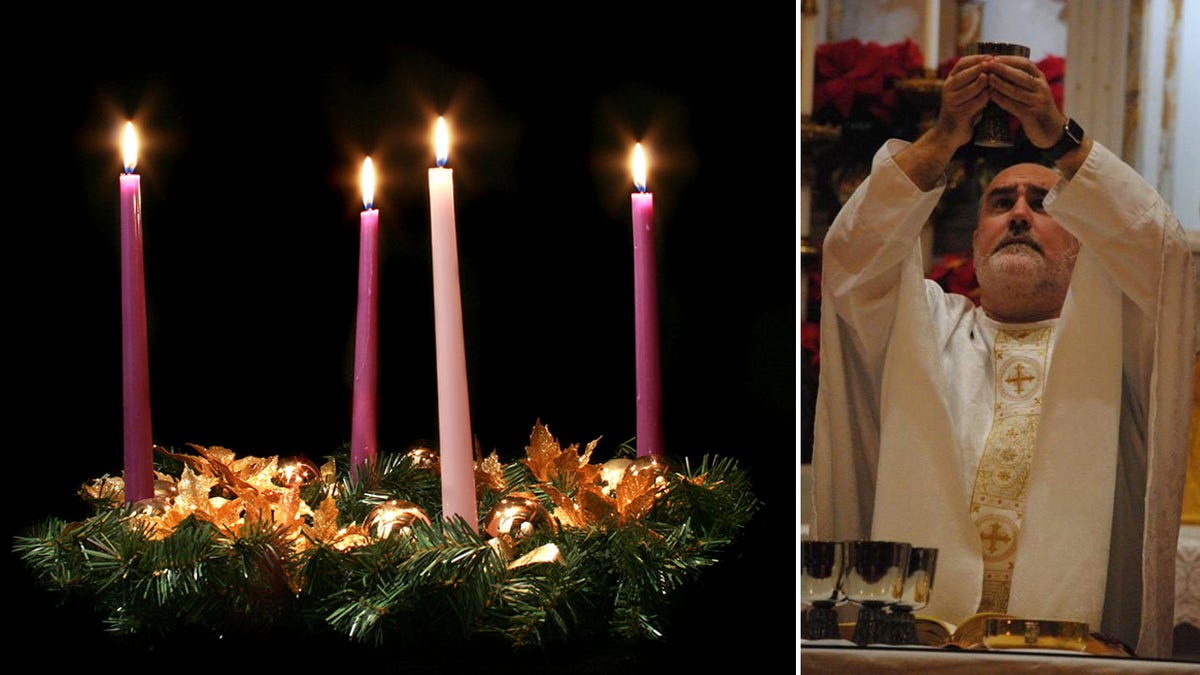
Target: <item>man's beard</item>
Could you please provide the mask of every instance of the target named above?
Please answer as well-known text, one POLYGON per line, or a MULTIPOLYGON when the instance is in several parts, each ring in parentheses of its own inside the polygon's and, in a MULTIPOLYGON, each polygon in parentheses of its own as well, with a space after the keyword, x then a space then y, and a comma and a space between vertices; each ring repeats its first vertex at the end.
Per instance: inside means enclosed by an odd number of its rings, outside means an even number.
POLYGON ((1044 256, 1040 245, 1028 237, 1016 236, 1004 240, 992 253, 976 261, 976 273, 980 286, 993 293, 1021 296, 1059 292, 1069 284, 1077 251, 1053 260, 1044 256))

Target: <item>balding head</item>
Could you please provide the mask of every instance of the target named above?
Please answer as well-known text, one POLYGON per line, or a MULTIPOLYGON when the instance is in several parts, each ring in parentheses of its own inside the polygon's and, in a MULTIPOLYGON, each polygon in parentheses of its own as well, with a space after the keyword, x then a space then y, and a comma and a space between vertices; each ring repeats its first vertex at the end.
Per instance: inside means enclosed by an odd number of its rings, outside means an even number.
POLYGON ((1028 322, 1059 316, 1080 244, 1044 210, 1043 200, 1062 176, 1052 169, 1036 164, 1016 164, 998 173, 985 190, 980 207, 978 225, 973 238, 976 274, 981 288, 981 305, 986 313, 994 319, 1007 322, 1028 322))

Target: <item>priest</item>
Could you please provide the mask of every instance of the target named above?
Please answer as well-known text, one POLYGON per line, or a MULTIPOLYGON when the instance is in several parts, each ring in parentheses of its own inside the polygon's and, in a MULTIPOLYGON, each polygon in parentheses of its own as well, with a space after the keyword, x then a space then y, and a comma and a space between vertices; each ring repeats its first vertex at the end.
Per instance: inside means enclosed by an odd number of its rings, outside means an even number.
POLYGON ((1001 612, 1021 617, 1080 621, 1133 647, 1140 656, 1169 657, 1173 624, 1174 561, 1187 456, 1192 367, 1196 354, 1195 282, 1190 249, 1180 225, 1158 194, 1131 169, 1056 107, 1048 84, 1034 63, 1023 57, 978 55, 961 58, 945 80, 937 123, 912 144, 891 139, 876 153, 871 172, 838 214, 823 243, 821 365, 814 444, 814 538, 895 540, 940 549, 935 584, 926 613, 955 624, 978 612, 1001 612), (1015 165, 999 172, 983 193, 973 244, 980 305, 924 279, 919 235, 945 188, 945 171, 957 149, 971 140, 974 125, 989 100, 1015 116, 1047 162, 1015 165))

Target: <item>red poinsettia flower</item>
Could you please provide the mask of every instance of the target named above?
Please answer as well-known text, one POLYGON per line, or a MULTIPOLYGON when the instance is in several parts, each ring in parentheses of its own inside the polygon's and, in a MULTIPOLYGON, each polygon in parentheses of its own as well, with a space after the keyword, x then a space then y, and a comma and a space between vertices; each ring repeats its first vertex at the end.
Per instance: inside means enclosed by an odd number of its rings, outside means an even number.
POLYGON ((813 368, 819 368, 820 340, 820 329, 819 324, 813 321, 803 321, 801 327, 800 343, 802 349, 808 357, 808 365, 813 368))
POLYGON ((956 56, 953 56, 941 62, 937 69, 937 78, 944 80, 948 78, 950 72, 956 64, 960 57, 956 56))
POLYGON ((963 295, 971 299, 975 304, 979 303, 980 291, 974 269, 973 256, 970 251, 944 254, 936 260, 927 277, 936 282, 947 292, 963 295))
POLYGON ((1063 100, 1065 76, 1065 58, 1059 56, 1049 55, 1036 64, 1046 78, 1048 82, 1057 107, 1061 111, 1063 107, 1063 100))
POLYGON ((844 41, 819 45, 815 51, 813 100, 815 110, 820 110, 831 103, 842 118, 849 118, 857 102, 862 104, 871 115, 889 124, 898 102, 894 84, 896 80, 920 71, 923 65, 923 57, 919 47, 909 39, 889 46, 883 46, 873 42, 863 43, 855 38, 844 41))

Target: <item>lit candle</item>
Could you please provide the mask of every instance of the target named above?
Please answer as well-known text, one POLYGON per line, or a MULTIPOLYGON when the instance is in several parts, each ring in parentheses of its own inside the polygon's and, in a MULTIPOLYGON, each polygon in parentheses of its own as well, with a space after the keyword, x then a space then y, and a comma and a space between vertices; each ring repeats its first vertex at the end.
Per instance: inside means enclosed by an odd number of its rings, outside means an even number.
POLYGON ((364 210, 360 213, 360 244, 353 393, 351 448, 351 469, 357 481, 359 468, 365 463, 373 466, 376 457, 377 401, 377 341, 378 247, 378 210, 373 207, 375 178, 372 160, 368 156, 363 163, 361 177, 364 210))
POLYGON ((448 156, 449 137, 444 119, 439 116, 435 134, 437 167, 429 169, 429 182, 431 217, 431 236, 440 450, 443 516, 448 519, 459 515, 473 528, 478 529, 478 518, 475 490, 465 353, 459 280, 453 192, 453 171, 445 167, 448 156))
POLYGON ((923 44, 921 46, 924 57, 924 66, 927 71, 932 71, 935 75, 938 67, 939 34, 940 24, 940 0, 926 0, 922 21, 923 44))
POLYGON ((637 425, 636 443, 638 456, 663 455, 663 438, 661 420, 662 395, 660 370, 659 327, 653 219, 653 194, 646 191, 646 158, 639 142, 635 146, 633 158, 633 178, 638 191, 632 195, 635 309, 635 346, 637 425))
POLYGON ((132 122, 126 122, 123 142, 124 172, 120 177, 122 332, 123 347, 124 477, 126 502, 134 502, 154 496, 153 452, 150 410, 146 303, 144 278, 140 186, 140 175, 133 173, 137 159, 137 137, 132 122))

